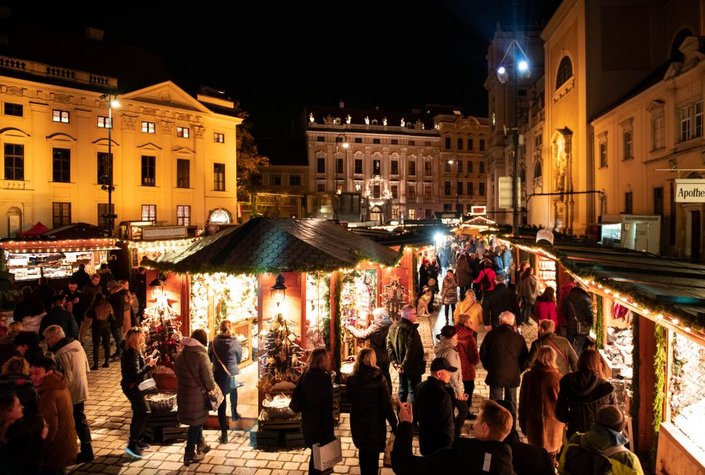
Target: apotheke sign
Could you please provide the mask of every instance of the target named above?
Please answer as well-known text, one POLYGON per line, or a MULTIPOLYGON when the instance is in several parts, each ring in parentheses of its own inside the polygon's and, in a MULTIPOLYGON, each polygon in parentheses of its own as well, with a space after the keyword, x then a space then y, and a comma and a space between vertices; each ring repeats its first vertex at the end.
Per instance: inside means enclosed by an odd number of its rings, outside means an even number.
POLYGON ((675 202, 680 203, 701 203, 705 202, 705 180, 701 179, 675 179, 675 202))

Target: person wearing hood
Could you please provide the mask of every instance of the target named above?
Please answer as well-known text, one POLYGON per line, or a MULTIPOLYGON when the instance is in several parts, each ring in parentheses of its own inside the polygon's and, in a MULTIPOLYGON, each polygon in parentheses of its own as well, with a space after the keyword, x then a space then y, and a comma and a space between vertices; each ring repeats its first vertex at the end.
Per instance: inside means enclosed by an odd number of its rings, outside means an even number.
POLYGON ((94 455, 91 440, 91 434, 87 419, 85 415, 84 406, 89 397, 88 380, 89 365, 87 355, 79 341, 66 336, 62 327, 58 325, 49 325, 43 333, 48 349, 54 354, 58 369, 64 374, 71 397, 73 408, 73 414, 75 430, 80 440, 80 451, 76 460, 77 463, 86 463, 94 460, 94 455))
POLYGON ((623 412, 615 405, 604 405, 597 411, 595 421, 587 432, 574 434, 565 445, 561 454, 558 469, 558 474, 607 473, 630 475, 643 475, 644 471, 637 456, 625 447, 628 440, 623 433, 626 422, 626 418, 623 412), (603 469, 610 469, 602 472, 598 469, 597 464, 601 464, 603 469))
POLYGON ((451 373, 448 391, 451 396, 451 400, 453 407, 453 411, 457 413, 454 418, 454 433, 455 439, 459 438, 465 421, 468 415, 469 409, 468 402, 469 396, 465 391, 465 387, 463 383, 461 358, 458 349, 458 342, 457 329, 453 326, 447 325, 442 327, 438 342, 435 347, 435 353, 437 358, 445 358, 451 366, 459 369, 451 373))
POLYGON ((66 379, 62 374, 56 371, 56 366, 52 358, 42 357, 34 360, 31 364, 31 379, 39 395, 38 406, 39 412, 48 426, 48 432, 44 442, 44 468, 51 473, 64 473, 66 467, 75 463, 78 452, 77 436, 72 415, 72 402, 66 379))
POLYGON ((183 347, 175 359, 174 369, 177 380, 177 395, 178 417, 179 423, 189 425, 184 457, 184 465, 188 466, 192 462, 200 462, 211 448, 205 442, 203 435, 203 425, 207 422, 209 415, 209 409, 204 395, 215 388, 216 384, 213 375, 213 368, 207 353, 208 338, 205 329, 195 329, 190 336, 183 339, 183 347))
MULTIPOLYGON (((220 332, 209 345, 208 352, 213 366, 214 378, 224 396, 230 395, 231 415, 233 422, 238 421, 241 417, 237 411, 238 397, 238 389, 230 384, 231 378, 240 373, 239 367, 242 357, 242 345, 239 339, 231 330, 232 322, 227 319, 223 319, 220 324, 220 332)), ((226 444, 228 440, 227 432, 229 427, 226 416, 227 402, 227 397, 224 397, 222 402, 218 408, 218 417, 221 434, 219 441, 226 444)))
POLYGON ((578 359, 578 370, 561 377, 560 386, 556 407, 556 415, 559 420, 567 424, 567 433, 568 439, 577 432, 585 432, 590 429, 596 418, 596 414, 600 407, 609 404, 616 404, 617 400, 612 384, 603 378, 603 368, 601 358, 597 350, 584 350, 578 359))
POLYGON ((370 347, 374 350, 377 362, 376 365, 382 373, 386 380, 389 393, 391 394, 392 390, 392 386, 391 375, 389 370, 390 362, 386 347, 386 339, 392 322, 389 316, 387 309, 383 307, 379 307, 372 310, 373 322, 369 325, 367 329, 358 329, 351 325, 346 327, 349 332, 357 339, 369 341, 370 347))
POLYGON ((0 392, 16 393, 23 407, 23 412, 25 416, 34 416, 37 412, 38 397, 37 392, 32 383, 30 376, 30 366, 27 360, 20 356, 14 356, 2 365, 2 376, 0 376, 0 392))
POLYGON ((144 356, 145 344, 145 332, 139 327, 132 327, 125 336, 125 350, 121 356, 121 389, 131 403, 132 415, 128 445, 124 452, 136 459, 140 459, 144 450, 150 446, 141 441, 146 428, 148 407, 142 392, 139 388, 139 384, 147 378, 151 370, 156 364, 156 358, 144 356))
POLYGON ((397 419, 392 406, 390 393, 387 389, 386 379, 376 364, 376 352, 371 348, 363 348, 358 354, 354 367, 353 374, 347 379, 346 388, 346 396, 351 405, 350 425, 353 442, 359 451, 360 475, 376 475, 379 471, 379 454, 384 451, 386 439, 386 428, 385 419, 389 424, 393 433, 397 429, 397 419))

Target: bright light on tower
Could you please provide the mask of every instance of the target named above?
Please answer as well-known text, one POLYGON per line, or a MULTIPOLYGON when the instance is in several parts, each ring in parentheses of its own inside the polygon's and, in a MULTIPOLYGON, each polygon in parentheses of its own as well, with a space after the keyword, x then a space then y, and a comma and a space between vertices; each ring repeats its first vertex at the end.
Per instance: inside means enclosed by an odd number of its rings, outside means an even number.
POLYGON ((499 68, 497 70, 497 74, 502 76, 506 74, 507 72, 505 67, 503 66, 499 66, 499 68))
POLYGON ((524 60, 520 60, 518 63, 518 70, 523 73, 524 72, 528 71, 529 68, 528 61, 524 60))

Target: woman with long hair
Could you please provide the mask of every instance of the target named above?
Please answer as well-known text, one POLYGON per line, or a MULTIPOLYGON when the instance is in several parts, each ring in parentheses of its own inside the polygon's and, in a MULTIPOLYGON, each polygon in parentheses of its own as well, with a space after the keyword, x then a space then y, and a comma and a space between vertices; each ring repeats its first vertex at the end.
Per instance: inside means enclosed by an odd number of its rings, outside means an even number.
POLYGON ((561 449, 564 428, 564 424, 557 419, 555 411, 560 385, 561 376, 556 363, 557 353, 551 346, 543 346, 538 349, 536 359, 531 369, 523 376, 521 384, 518 417, 519 425, 522 431, 527 437, 529 444, 545 448, 554 460, 561 449))
POLYGON ((558 328, 557 307, 554 288, 548 285, 544 290, 536 299, 534 306, 534 313, 538 322, 545 320, 551 320, 555 323, 555 327, 558 328))
POLYGON ((458 292, 457 294, 458 283, 457 279, 452 269, 448 269, 442 283, 441 298, 441 302, 445 309, 445 317, 446 325, 450 325, 451 323, 458 299, 458 292))
POLYGON ((534 274, 534 269, 529 265, 523 272, 520 277, 520 281, 517 289, 521 305, 521 316, 519 324, 528 324, 530 318, 533 313, 535 302, 538 296, 538 281, 534 274))
POLYGON ((13 393, 0 397, 0 443, 6 443, 6 434, 8 429, 13 423, 22 418, 23 414, 22 406, 20 403, 19 398, 13 393))
POLYGON ((197 329, 192 332, 191 336, 183 339, 183 348, 176 357, 174 368, 177 379, 177 394, 178 416, 179 422, 189 426, 187 436, 184 458, 184 465, 188 466, 192 462, 200 462, 211 448, 205 442, 203 435, 203 425, 207 422, 209 414, 205 394, 215 388, 216 384, 213 375, 213 368, 207 353, 208 338, 205 330, 197 329))
POLYGON ((328 351, 324 348, 315 348, 308 359, 308 367, 301 376, 298 381, 289 406, 294 412, 301 413, 302 427, 305 445, 311 449, 311 455, 309 463, 309 474, 317 474, 322 472, 314 469, 313 452, 313 444, 326 445, 335 439, 333 415, 333 394, 332 375, 328 370, 329 360, 328 351))
POLYGON ((475 292, 466 292, 465 296, 457 305, 454 312, 454 321, 456 325, 459 324, 459 319, 461 315, 466 315, 467 319, 463 324, 474 332, 475 339, 479 331, 483 326, 482 309, 482 305, 477 302, 475 292))
POLYGON ((576 432, 585 432, 590 429, 596 418, 597 410, 604 405, 617 403, 616 396, 612 384, 604 378, 604 367, 599 353, 593 349, 583 350, 578 359, 577 371, 569 373, 562 377, 556 407, 556 415, 559 420, 567 424, 567 433, 568 439, 576 432))
POLYGON ((121 385, 123 392, 131 403, 132 415, 128 445, 125 450, 127 454, 136 459, 142 458, 143 451, 150 446, 142 441, 147 422, 147 416, 148 408, 142 392, 139 388, 139 384, 147 378, 152 368, 156 365, 157 359, 149 356, 145 357, 144 352, 146 345, 145 334, 141 327, 131 327, 126 334, 124 342, 124 350, 121 356, 121 385))
MULTIPOLYGON (((214 378, 224 396, 230 395, 231 415, 233 422, 239 420, 241 416, 237 411, 238 395, 237 387, 231 387, 231 378, 239 374, 239 364, 242 358, 242 346, 240 340, 231 331, 232 324, 230 320, 224 318, 220 324, 220 332, 211 343, 208 351, 213 366, 214 378)), ((227 432, 229 427, 226 415, 227 403, 227 396, 223 400, 218 409, 218 417, 221 434, 219 441, 226 444, 228 440, 227 432)))
MULTIPOLYGON (((476 337, 477 333, 469 326, 470 318, 469 314, 463 313, 458 316, 456 327, 457 349, 460 360, 460 374, 467 399, 468 408, 470 407, 475 386, 476 367, 479 362, 479 354, 476 337)), ((466 299, 470 298, 474 301, 474 292, 466 292, 466 299)), ((466 419, 475 420, 477 416, 468 412, 466 419)), ((482 319, 480 310, 480 326, 482 319)), ((476 304, 479 308, 481 305, 476 304)))
POLYGON ((30 475, 45 473, 42 468, 44 459, 43 454, 44 449, 43 445, 48 433, 48 428, 43 418, 38 414, 26 415, 19 399, 12 393, 0 396, 0 458, 2 467, 0 473, 5 474, 17 474, 30 475))
POLYGON ((379 456, 385 449, 387 427, 385 421, 388 421, 392 431, 396 432, 397 419, 392 406, 390 394, 387 389, 385 377, 377 366, 376 353, 372 348, 363 348, 358 354, 354 367, 353 374, 346 380, 346 396, 351 405, 350 425, 353 442, 359 451, 358 455, 361 475, 368 475, 377 474, 379 470, 379 456))

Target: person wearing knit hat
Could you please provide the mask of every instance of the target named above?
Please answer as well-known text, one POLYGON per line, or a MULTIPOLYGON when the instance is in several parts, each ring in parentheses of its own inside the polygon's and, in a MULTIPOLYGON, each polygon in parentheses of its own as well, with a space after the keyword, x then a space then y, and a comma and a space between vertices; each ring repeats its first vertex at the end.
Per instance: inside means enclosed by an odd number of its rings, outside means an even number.
POLYGON ((622 411, 617 406, 611 405, 605 405, 598 410, 596 416, 596 423, 621 434, 625 426, 626 420, 622 411))
POLYGON ((622 433, 626 423, 626 415, 615 405, 610 404, 602 406, 597 412, 595 421, 590 429, 586 433, 576 432, 564 446, 559 461, 558 474, 603 473, 616 473, 630 475, 643 475, 644 471, 637 456, 625 447, 628 441, 627 437, 622 433))

